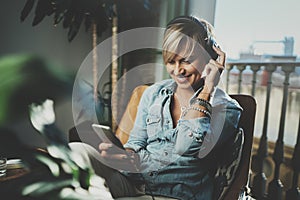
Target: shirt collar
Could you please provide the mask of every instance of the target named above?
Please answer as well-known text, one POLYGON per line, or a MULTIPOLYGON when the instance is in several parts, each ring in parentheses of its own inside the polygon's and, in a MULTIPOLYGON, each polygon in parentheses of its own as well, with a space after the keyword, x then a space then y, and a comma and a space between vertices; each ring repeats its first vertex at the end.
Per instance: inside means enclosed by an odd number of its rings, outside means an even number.
MULTIPOLYGON (((176 82, 172 79, 170 79, 171 81, 164 86, 161 91, 161 94, 164 95, 172 95, 174 94, 177 87, 177 86, 176 82)), ((190 99, 190 101, 198 96, 201 91, 202 91, 203 87, 200 87, 193 95, 190 99)))
MULTIPOLYGON (((209 101, 213 107, 219 105, 219 104, 223 104, 227 102, 231 99, 224 91, 216 87, 215 87, 212 93, 209 101)), ((163 83, 162 82, 163 86, 161 90, 160 89, 160 94, 163 95, 173 95, 175 91, 177 86, 176 82, 172 79, 170 79, 163 83)), ((197 97, 201 91, 202 91, 203 87, 200 87, 194 94, 191 98, 190 100, 193 98, 197 97)))
POLYGON ((173 95, 175 91, 177 86, 176 82, 172 79, 171 78, 169 83, 168 83, 162 88, 161 93, 163 95, 173 95))

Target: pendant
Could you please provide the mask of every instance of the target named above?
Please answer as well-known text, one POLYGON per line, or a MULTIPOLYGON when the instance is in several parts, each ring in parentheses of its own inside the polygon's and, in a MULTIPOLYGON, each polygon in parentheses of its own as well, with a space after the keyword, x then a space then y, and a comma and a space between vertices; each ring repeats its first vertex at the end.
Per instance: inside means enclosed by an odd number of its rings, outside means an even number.
POLYGON ((185 111, 187 108, 188 107, 182 106, 181 107, 181 113, 185 111))

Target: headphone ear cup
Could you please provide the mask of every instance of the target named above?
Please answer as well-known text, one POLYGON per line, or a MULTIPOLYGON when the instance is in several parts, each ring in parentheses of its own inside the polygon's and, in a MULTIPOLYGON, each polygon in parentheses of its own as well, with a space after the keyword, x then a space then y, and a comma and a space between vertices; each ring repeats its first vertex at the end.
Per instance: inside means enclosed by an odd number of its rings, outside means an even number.
POLYGON ((206 50, 213 60, 216 60, 218 57, 218 55, 213 48, 213 45, 217 44, 214 39, 210 37, 211 38, 208 38, 206 46, 206 50))

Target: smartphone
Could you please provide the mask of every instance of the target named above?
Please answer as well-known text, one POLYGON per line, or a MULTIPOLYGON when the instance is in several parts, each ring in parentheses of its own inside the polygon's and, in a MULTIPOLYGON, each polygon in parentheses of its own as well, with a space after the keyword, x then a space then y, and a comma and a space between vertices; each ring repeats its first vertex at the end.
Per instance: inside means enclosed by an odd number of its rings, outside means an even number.
POLYGON ((110 127, 108 126, 97 124, 92 124, 92 127, 93 129, 100 138, 102 142, 106 142, 111 143, 124 150, 126 150, 121 142, 115 135, 112 131, 110 127))

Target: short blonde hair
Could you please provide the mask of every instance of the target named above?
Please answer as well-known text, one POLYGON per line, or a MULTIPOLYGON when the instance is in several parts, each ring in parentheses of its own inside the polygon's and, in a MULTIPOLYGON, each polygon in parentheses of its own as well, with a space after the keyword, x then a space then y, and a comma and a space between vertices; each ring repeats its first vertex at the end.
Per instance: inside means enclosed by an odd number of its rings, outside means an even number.
MULTIPOLYGON (((174 19, 168 24, 164 34, 163 47, 162 45, 163 51, 163 58, 164 64, 168 63, 171 60, 180 52, 182 57, 189 57, 194 50, 199 47, 206 50, 208 54, 211 54, 210 49, 208 49, 208 45, 211 45, 211 41, 214 37, 213 29, 212 25, 203 19, 198 19, 194 17, 188 16, 181 16, 174 19)), ((213 57, 216 55, 211 55, 209 56, 213 57)))

